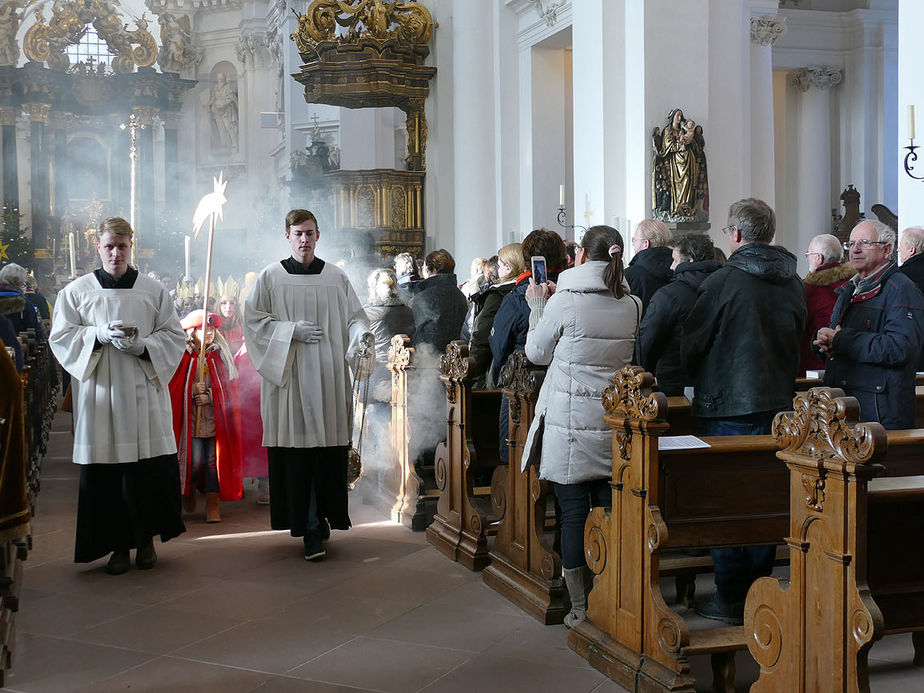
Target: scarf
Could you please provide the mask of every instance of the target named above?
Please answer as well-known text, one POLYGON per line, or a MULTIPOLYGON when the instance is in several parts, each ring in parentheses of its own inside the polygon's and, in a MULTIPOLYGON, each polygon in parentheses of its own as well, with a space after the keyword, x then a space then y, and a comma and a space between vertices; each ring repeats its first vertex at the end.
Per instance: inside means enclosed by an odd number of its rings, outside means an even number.
POLYGON ((875 296, 880 292, 882 280, 884 275, 889 268, 893 266, 893 263, 886 263, 880 270, 873 274, 861 279, 856 275, 850 280, 854 285, 853 295, 851 299, 851 303, 859 302, 867 300, 875 296))

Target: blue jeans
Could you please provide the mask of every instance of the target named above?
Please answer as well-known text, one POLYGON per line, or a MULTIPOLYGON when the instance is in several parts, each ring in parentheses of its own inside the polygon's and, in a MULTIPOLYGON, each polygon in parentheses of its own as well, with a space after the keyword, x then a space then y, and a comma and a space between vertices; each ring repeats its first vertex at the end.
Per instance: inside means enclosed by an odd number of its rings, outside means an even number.
POLYGON ((200 474, 205 473, 204 485, 206 493, 219 493, 219 485, 217 469, 216 444, 216 438, 197 438, 193 437, 191 443, 191 456, 192 468, 190 478, 190 492, 198 486, 200 474))
MULTIPOLYGON (((749 587, 757 578, 770 575, 775 557, 776 546, 749 546, 721 549, 714 549, 710 551, 715 567, 715 577, 716 591, 720 599, 727 604, 738 604, 743 603, 749 587)), ((771 427, 775 412, 760 412, 737 417, 721 418, 701 418, 699 424, 699 436, 759 435, 771 433, 771 427)))
POLYGON ((561 544, 562 564, 565 569, 579 568, 586 565, 584 546, 584 529, 591 507, 611 507, 612 496, 608 478, 573 484, 565 484, 553 483, 554 492, 558 500, 561 512, 561 544))

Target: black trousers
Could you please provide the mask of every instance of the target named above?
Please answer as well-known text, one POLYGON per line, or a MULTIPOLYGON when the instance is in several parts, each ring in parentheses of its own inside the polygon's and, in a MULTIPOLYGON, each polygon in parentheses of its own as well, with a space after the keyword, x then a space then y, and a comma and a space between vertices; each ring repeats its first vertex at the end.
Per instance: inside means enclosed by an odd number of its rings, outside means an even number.
POLYGON ((114 551, 127 551, 147 543, 154 536, 159 534, 163 543, 185 531, 182 516, 178 462, 176 453, 124 464, 97 464, 81 465, 78 502, 75 549, 75 562, 92 562, 114 551))
POLYGON ((312 528, 316 527, 319 518, 326 518, 332 529, 348 530, 351 525, 348 510, 347 467, 349 446, 331 446, 310 448, 267 447, 269 472, 271 528, 276 529, 289 529, 292 536, 301 538, 312 528), (315 500, 317 511, 312 506, 312 499, 315 500))

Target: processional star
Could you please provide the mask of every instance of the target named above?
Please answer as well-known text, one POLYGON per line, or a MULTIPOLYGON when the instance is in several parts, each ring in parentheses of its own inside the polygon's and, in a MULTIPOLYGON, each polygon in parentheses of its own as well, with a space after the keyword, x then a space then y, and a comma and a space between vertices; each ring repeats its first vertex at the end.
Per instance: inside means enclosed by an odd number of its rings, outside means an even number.
POLYGON ((0 260, 11 260, 7 252, 10 244, 5 244, 0 240, 0 260))
POLYGON ((222 207, 227 201, 224 193, 228 182, 223 180, 223 172, 220 172, 218 177, 213 179, 213 192, 207 194, 200 200, 194 214, 193 223, 194 238, 198 238, 198 233, 205 221, 212 215, 216 215, 218 219, 223 220, 223 216, 222 207))

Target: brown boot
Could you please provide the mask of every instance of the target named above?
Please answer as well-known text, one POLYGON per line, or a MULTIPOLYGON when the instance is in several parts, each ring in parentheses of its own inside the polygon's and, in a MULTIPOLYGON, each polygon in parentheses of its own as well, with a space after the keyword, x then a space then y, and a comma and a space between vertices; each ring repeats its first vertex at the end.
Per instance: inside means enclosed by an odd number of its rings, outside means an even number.
POLYGON ((207 498, 206 521, 209 523, 213 523, 220 522, 221 520, 219 509, 219 493, 206 493, 207 498))

